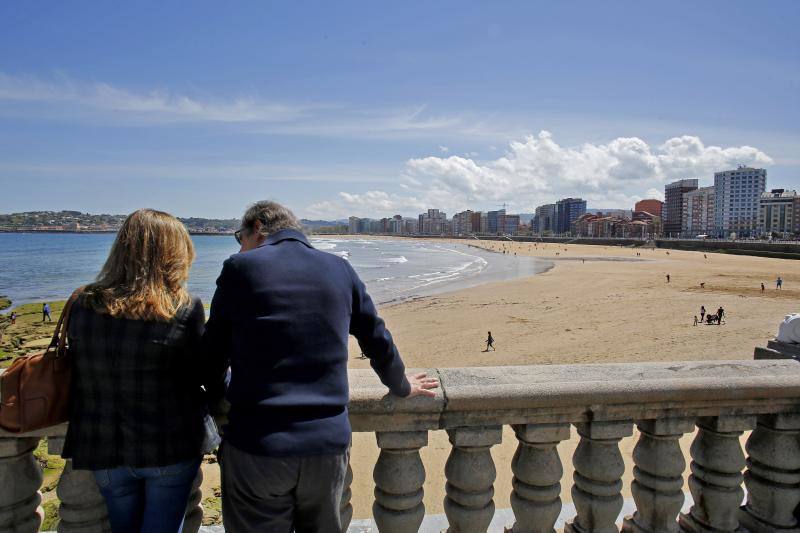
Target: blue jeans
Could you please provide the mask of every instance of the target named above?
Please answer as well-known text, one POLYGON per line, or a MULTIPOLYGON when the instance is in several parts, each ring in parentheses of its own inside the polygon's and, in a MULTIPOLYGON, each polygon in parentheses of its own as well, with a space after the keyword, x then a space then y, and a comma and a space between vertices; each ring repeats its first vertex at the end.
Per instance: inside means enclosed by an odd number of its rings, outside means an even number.
POLYGON ((106 502, 110 523, 113 533, 178 533, 182 531, 184 517, 192 484, 197 474, 202 459, 198 458, 167 466, 144 468, 119 467, 112 469, 98 470, 93 472, 100 491, 106 502))

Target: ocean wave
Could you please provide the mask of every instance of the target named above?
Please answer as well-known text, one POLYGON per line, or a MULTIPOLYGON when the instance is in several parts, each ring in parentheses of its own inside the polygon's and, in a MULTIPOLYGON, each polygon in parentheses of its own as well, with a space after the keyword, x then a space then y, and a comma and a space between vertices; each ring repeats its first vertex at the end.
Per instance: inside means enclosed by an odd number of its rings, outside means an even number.
POLYGON ((336 243, 329 241, 316 241, 312 243, 316 249, 326 251, 334 249, 338 246, 336 243))
POLYGON ((384 262, 391 263, 404 263, 408 262, 408 259, 404 256, 400 255, 402 256, 397 257, 393 257, 386 259, 381 260, 384 262))

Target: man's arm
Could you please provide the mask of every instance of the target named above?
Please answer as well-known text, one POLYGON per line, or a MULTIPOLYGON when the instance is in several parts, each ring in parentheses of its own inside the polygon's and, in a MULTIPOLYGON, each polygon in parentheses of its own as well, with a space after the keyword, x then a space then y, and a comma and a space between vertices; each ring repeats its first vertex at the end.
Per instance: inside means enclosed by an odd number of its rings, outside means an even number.
POLYGON ((379 317, 376 309, 363 283, 349 264, 345 263, 353 283, 352 294, 352 312, 350 326, 350 333, 355 336, 364 355, 370 359, 371 366, 379 376, 383 384, 389 388, 392 394, 401 397, 409 396, 411 392, 411 386, 405 375, 405 367, 391 336, 385 325, 384 321, 379 317))
POLYGON ((231 314, 231 306, 233 286, 234 268, 229 258, 223 264, 222 272, 217 280, 217 287, 212 300, 209 318, 205 325, 205 331, 203 336, 204 368, 204 383, 212 401, 213 402, 223 398, 229 377, 230 353, 232 337, 231 314))

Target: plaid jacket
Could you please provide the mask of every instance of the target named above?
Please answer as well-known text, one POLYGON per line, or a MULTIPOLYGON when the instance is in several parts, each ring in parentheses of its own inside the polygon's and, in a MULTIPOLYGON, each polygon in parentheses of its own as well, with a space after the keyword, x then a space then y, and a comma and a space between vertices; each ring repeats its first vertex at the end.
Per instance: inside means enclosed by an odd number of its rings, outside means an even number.
POLYGON ((73 459, 74 468, 94 470, 120 466, 141 467, 163 466, 202 456, 206 407, 205 391, 201 387, 222 376, 224 362, 214 361, 203 353, 201 342, 205 319, 202 303, 196 298, 169 323, 113 318, 84 307, 80 298, 73 307, 68 336, 73 363, 70 421, 62 456, 73 459))

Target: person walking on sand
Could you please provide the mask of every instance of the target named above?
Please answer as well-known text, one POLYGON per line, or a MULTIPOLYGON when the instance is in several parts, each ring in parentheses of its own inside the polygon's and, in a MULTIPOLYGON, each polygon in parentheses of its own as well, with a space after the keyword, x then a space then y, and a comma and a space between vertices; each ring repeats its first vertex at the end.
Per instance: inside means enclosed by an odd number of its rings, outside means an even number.
POLYGON ((761 291, 762 293, 765 292, 765 285, 762 281, 761 286, 761 291))
POLYGON ((706 310, 704 306, 701 306, 700 311, 700 319, 701 323, 703 321, 706 314, 706 310))
POLYGON ((692 325, 697 326, 698 324, 698 318, 696 314, 694 317, 694 324, 692 325))
POLYGON ((718 325, 721 325, 724 315, 724 309, 720 306, 717 311, 718 325))
POLYGON ((48 321, 52 322, 51 313, 51 309, 49 303, 43 303, 42 310, 42 322, 48 321))
POLYGON ((487 346, 485 350, 483 351, 488 352, 491 347, 491 351, 496 351, 494 345, 494 340, 492 335, 490 331, 489 330, 486 342, 487 346))
POLYGON ((17 313, 12 311, 10 315, 11 323, 11 325, 15 325, 16 323, 17 313))
POLYGON ((666 282, 669 283, 670 283, 670 276, 668 273, 666 276, 666 282))
POLYGON ((776 281, 776 288, 777 290, 781 290, 782 288, 783 281, 781 277, 778 277, 776 281))
POLYGON ((289 209, 273 201, 258 201, 247 209, 234 236, 242 248, 223 263, 205 332, 203 348, 230 361, 230 382, 226 395, 230 407, 220 454, 223 523, 229 532, 341 533, 347 525, 341 523, 340 507, 346 482, 352 433, 348 413, 348 338, 352 334, 383 384, 394 397, 433 397, 439 381, 420 372, 407 375, 399 350, 359 276, 347 260, 314 248, 302 231, 302 224, 289 209))

